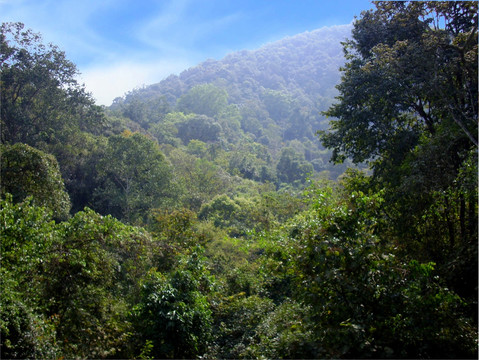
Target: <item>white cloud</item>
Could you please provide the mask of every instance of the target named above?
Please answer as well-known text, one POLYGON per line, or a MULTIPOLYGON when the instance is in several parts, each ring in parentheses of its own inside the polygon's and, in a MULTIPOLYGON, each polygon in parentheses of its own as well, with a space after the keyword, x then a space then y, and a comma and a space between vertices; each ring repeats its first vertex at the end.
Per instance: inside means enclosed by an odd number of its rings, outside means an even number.
POLYGON ((150 14, 149 18, 138 24, 139 26, 136 33, 138 40, 155 48, 161 50, 170 50, 172 38, 172 29, 177 29, 178 24, 181 24, 187 4, 188 0, 178 0, 174 1, 170 1, 162 2, 162 9, 158 9, 158 12, 150 14))
POLYGON ((240 11, 235 10, 224 14, 219 14, 213 15, 201 7, 205 7, 205 2, 189 0, 166 0, 161 2, 162 6, 160 6, 153 12, 136 24, 137 28, 133 31, 134 35, 139 42, 146 45, 159 54, 174 54, 174 56, 196 56, 198 60, 210 56, 206 54, 205 48, 210 48, 217 34, 227 31, 233 25, 240 22, 243 18, 244 14, 240 11))
POLYGON ((97 104, 109 106, 116 97, 122 96, 135 88, 158 82, 173 73, 178 73, 191 65, 180 59, 166 61, 160 61, 152 63, 140 63, 126 62, 107 65, 99 65, 83 70, 79 80, 81 83, 85 83, 87 91, 91 93, 96 100, 97 104))

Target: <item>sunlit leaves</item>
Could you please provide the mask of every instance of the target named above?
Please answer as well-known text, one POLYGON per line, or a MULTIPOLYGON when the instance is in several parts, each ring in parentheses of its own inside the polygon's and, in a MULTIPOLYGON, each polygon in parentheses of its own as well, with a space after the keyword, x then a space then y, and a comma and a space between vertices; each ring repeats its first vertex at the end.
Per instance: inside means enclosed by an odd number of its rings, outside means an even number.
POLYGON ((139 332, 139 337, 136 341, 142 344, 149 341, 152 345, 151 354, 156 358, 190 358, 203 353, 210 338, 212 321, 210 306, 204 293, 209 289, 210 280, 200 254, 195 252, 182 260, 178 267, 169 277, 158 273, 152 273, 143 285, 142 298, 134 310, 134 321, 139 332))
POLYGON ((100 185, 96 192, 97 209, 104 213, 109 213, 128 222, 140 221, 146 217, 148 209, 157 208, 162 204, 166 203, 172 195, 171 188, 171 170, 164 156, 155 142, 138 133, 133 134, 126 132, 124 134, 110 137, 104 156, 97 165, 100 185))
POLYGON ((65 190, 58 163, 54 157, 41 151, 24 144, 19 143, 12 146, 6 145, 0 145, 1 179, 1 194, 11 193, 15 202, 20 202, 24 200, 29 196, 33 196, 33 202, 40 206, 44 206, 53 212, 56 219, 67 219, 71 205, 69 197, 65 190))
POLYGON ((1 91, 1 141, 9 143, 22 142, 35 146, 56 143, 65 136, 64 132, 74 130, 82 130, 97 131, 102 124, 103 116, 91 97, 75 79, 78 73, 76 68, 56 46, 42 44, 41 36, 28 29, 24 29, 24 25, 20 23, 1 23, 1 70, 2 74, 1 91))

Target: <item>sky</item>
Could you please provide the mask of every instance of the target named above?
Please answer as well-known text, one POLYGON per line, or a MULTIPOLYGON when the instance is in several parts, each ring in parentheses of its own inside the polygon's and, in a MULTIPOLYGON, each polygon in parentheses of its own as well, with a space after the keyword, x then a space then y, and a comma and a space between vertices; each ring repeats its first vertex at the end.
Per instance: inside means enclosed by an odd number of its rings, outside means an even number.
POLYGON ((159 82, 171 74, 177 74, 208 59, 220 60, 229 53, 242 50, 254 50, 268 43, 290 36, 328 26, 349 24, 363 11, 373 7, 370 0, 161 0, 0 0, 0 21, 5 22, 23 22, 25 26, 42 35, 43 42, 57 45, 76 66, 81 74, 79 79, 100 105, 110 105, 114 99, 136 88, 159 82))

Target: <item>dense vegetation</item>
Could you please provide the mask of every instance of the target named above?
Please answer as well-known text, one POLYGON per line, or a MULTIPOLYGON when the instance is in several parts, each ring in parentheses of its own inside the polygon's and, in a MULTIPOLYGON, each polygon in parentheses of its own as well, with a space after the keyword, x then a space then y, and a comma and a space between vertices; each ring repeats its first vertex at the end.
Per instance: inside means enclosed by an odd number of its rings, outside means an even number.
POLYGON ((477 358, 477 216, 477 145, 478 73, 477 2, 381 2, 355 20, 349 40, 343 43, 346 62, 336 54, 346 28, 302 34, 252 52, 235 53, 220 61, 211 61, 116 100, 110 108, 100 108, 75 80, 77 69, 54 45, 43 45, 40 36, 18 24, 1 24, 1 268, 0 324, 1 358, 477 358), (332 88, 338 79, 336 66, 343 66, 337 94, 332 88), (352 161, 369 170, 345 170, 352 161), (343 167, 325 164, 330 156, 343 167))
POLYGON ((126 122, 135 122, 135 130, 148 133, 161 144, 169 144, 176 148, 186 145, 192 140, 215 144, 228 153, 224 155, 216 153, 212 160, 231 174, 262 182, 268 181, 278 186, 296 181, 303 182, 308 175, 321 173, 335 180, 348 166, 328 163, 332 153, 321 146, 315 135, 316 130, 328 129, 328 120, 321 113, 331 105, 337 92, 335 86, 341 77, 337 69, 345 63, 341 44, 350 34, 351 26, 338 26, 304 33, 269 44, 257 50, 233 53, 218 61, 208 60, 177 75, 172 75, 159 83, 132 91, 122 98, 117 98, 109 109, 111 115, 126 122))

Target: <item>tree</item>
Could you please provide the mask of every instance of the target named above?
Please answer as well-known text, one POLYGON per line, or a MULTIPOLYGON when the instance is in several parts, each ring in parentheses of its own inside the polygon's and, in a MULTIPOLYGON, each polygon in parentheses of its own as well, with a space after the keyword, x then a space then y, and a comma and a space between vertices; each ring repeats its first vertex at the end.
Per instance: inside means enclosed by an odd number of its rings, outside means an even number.
POLYGON ((276 168, 277 172, 278 179, 282 182, 288 183, 292 183, 298 180, 304 182, 307 176, 313 172, 313 168, 312 165, 304 160, 304 155, 296 153, 293 148, 288 147, 282 149, 280 158, 276 168))
MULTIPOLYGON (((420 257, 425 261, 436 261, 445 273, 456 272, 446 266, 458 260, 457 256, 467 248, 468 262, 474 268, 474 250, 477 246, 477 187, 466 192, 458 186, 462 169, 473 159, 477 159, 478 103, 478 8, 477 2, 376 2, 376 10, 364 12, 354 25, 353 38, 343 45, 347 60, 340 85, 338 101, 325 114, 338 119, 331 121, 331 131, 320 133, 323 144, 333 150, 333 161, 340 162, 350 156, 355 163, 368 162, 374 171, 369 186, 386 189, 384 208, 395 230, 394 237, 407 253, 420 257)), ((477 273, 471 273, 471 282, 466 285, 460 280, 452 283, 462 294, 466 287, 477 288, 477 273)), ((477 174, 470 173, 469 183, 477 183, 477 174)))
POLYGON ((97 169, 101 184, 96 190, 95 195, 97 203, 96 207, 102 212, 114 215, 118 218, 130 222, 141 219, 146 220, 148 209, 159 208, 174 196, 171 187, 171 170, 164 156, 155 142, 145 136, 138 133, 125 132, 121 135, 113 136, 108 139, 108 145, 103 159, 98 162, 97 169))
POLYGON ((125 338, 132 325, 127 321, 127 309, 134 302, 140 275, 151 266, 150 258, 144 250, 151 240, 145 232, 125 225, 110 216, 104 217, 89 209, 77 213, 67 222, 61 223, 57 228, 59 237, 49 249, 49 254, 41 259, 42 264, 41 283, 35 290, 41 294, 40 306, 45 314, 57 317, 56 331, 57 339, 62 345, 63 355, 68 358, 79 357, 87 358, 112 356, 126 350, 125 338))
POLYGON ((139 342, 145 352, 145 345, 150 344, 148 355, 157 358, 193 358, 204 353, 211 335, 212 327, 212 313, 205 292, 209 290, 212 281, 205 267, 205 260, 201 254, 201 250, 197 248, 192 254, 182 258, 179 267, 168 276, 158 273, 151 273, 144 283, 141 300, 138 305, 134 308, 133 317, 138 336, 137 342, 139 342))
POLYGON ((194 113, 211 117, 215 117, 222 111, 225 109, 228 103, 228 95, 226 91, 211 84, 203 84, 195 86, 186 93, 186 94, 179 98, 177 106, 178 111, 189 113, 194 113))
POLYGON ((241 209, 239 205, 235 201, 226 195, 222 194, 214 197, 210 202, 203 204, 197 216, 201 219, 207 219, 212 221, 216 227, 229 227, 238 221, 239 214, 241 209))
POLYGON ((339 102, 331 107, 325 114, 340 119, 331 121, 331 132, 321 134, 323 144, 334 149, 333 160, 340 161, 349 155, 357 163, 368 160, 379 160, 373 164, 377 169, 386 165, 384 159, 388 158, 396 164, 401 162, 412 147, 416 146, 422 136, 429 138, 444 130, 460 128, 471 144, 461 145, 467 148, 473 144, 477 145, 477 140, 472 134, 477 134, 477 2, 378 2, 376 11, 366 11, 354 25, 353 39, 345 43, 344 48, 348 62, 344 68, 342 81, 338 88, 340 92, 339 102), (445 28, 438 28, 442 22, 445 28))
POLYGON ((46 46, 42 44, 40 35, 24 29, 24 25, 20 23, 2 23, 0 30, 1 96, 1 143, 8 143, 23 142, 35 146, 45 143, 49 144, 61 141, 72 129, 96 131, 103 122, 103 116, 100 107, 94 105, 94 101, 84 88, 78 84, 75 78, 78 74, 75 65, 66 58, 65 54, 53 45, 46 46))
POLYGON ((45 358, 58 357, 60 353, 59 345, 56 341, 55 330, 55 318, 49 316, 41 311, 38 306, 41 300, 42 284, 41 277, 43 264, 51 252, 52 245, 58 238, 58 231, 52 217, 52 212, 43 207, 32 205, 31 198, 15 204, 11 194, 7 194, 0 202, 0 252, 2 256, 0 271, 0 285, 2 289, 0 296, 0 330, 2 341, 1 351, 4 358, 45 358))
POLYGON ((176 125, 178 132, 178 136, 183 142, 185 144, 194 139, 203 141, 204 142, 213 142, 218 140, 221 130, 221 126, 217 123, 211 118, 207 116, 203 115, 196 115, 192 114, 187 116, 185 121, 179 122, 176 125))
POLYGON ((279 124, 281 125, 285 124, 287 119, 290 117, 292 110, 293 106, 293 102, 289 94, 281 91, 271 90, 269 89, 264 91, 262 95, 264 100, 265 105, 270 117, 279 124))
POLYGON ((223 131, 224 137, 230 142, 234 143, 238 142, 241 138, 243 134, 241 130, 241 114, 238 106, 234 104, 225 107, 217 116, 218 122, 221 127, 223 131))
MULTIPOLYGON (((138 96, 138 90, 134 90, 126 95, 126 101, 119 102, 113 105, 111 109, 119 108, 122 115, 130 119, 145 129, 147 129, 149 125, 157 123, 168 113, 170 112, 170 107, 164 96, 157 97, 152 99, 145 100, 138 96)), ((119 113, 118 109, 116 113, 119 113)))
POLYGON ((171 161, 174 172, 175 184, 178 186, 180 202, 186 207, 197 211, 205 201, 212 199, 215 196, 230 190, 231 189, 233 180, 229 174, 220 167, 205 159, 201 159, 175 148, 169 155, 169 160, 171 161))
POLYGON ((125 225, 110 216, 102 216, 88 209, 77 213, 67 221, 59 223, 52 220, 52 213, 45 208, 34 205, 29 200, 14 205, 9 193, 0 203, 0 247, 2 258, 0 282, 2 290, 0 294, 0 328, 2 339, 2 357, 11 358, 101 358, 115 356, 121 358, 128 358, 134 356, 129 351, 128 332, 132 330, 128 312, 140 299, 140 279, 154 266, 161 247, 160 241, 153 241, 150 235, 142 229, 125 225))
MULTIPOLYGON (((316 358, 426 358, 447 357, 474 358, 478 356, 475 342, 477 331, 463 299, 445 285, 433 262, 424 263, 402 257, 394 246, 379 237, 384 231, 383 192, 366 194, 358 191, 333 192, 330 187, 309 190, 310 211, 299 215, 291 222, 287 231, 291 240, 284 240, 283 249, 293 248, 296 279, 296 296, 311 307, 310 317, 314 325, 316 358)), ((358 177, 346 180, 359 182, 358 177)))
MULTIPOLYGON (((86 198, 85 192, 91 195, 92 191, 88 179, 84 179, 85 165, 90 157, 90 151, 95 142, 92 138, 93 134, 98 135, 100 130, 104 130, 105 118, 102 108, 95 105, 93 98, 77 80, 78 72, 75 66, 58 47, 51 45, 43 45, 41 36, 24 27, 22 23, 2 23, 0 30, 0 64, 1 70, 0 93, 0 136, 2 144, 24 143, 54 155, 59 163, 65 185, 72 200, 74 209, 81 209, 91 200, 86 198)), ((95 177, 89 175, 89 180, 95 177)))
POLYGON ((68 217, 71 205, 69 196, 66 192, 57 161, 54 156, 45 153, 30 146, 25 144, 18 143, 14 145, 0 145, 0 163, 1 192, 2 196, 9 192, 13 197, 13 201, 17 203, 23 201, 29 196, 33 196, 33 203, 39 206, 43 206, 49 209, 57 219, 64 219, 68 217))
POLYGON ((209 358, 222 358, 235 359, 261 357, 258 353, 254 353, 251 348, 256 338, 256 333, 258 328, 271 311, 275 308, 271 299, 265 298, 255 295, 245 297, 244 293, 237 293, 224 299, 215 309, 215 343, 210 348, 209 358))
POLYGON ((264 182, 269 181, 273 182, 275 179, 274 171, 271 164, 271 159, 267 150, 264 146, 257 144, 263 151, 262 155, 267 159, 264 160, 254 153, 254 149, 249 149, 245 146, 242 146, 231 152, 229 159, 228 168, 229 172, 233 174, 238 174, 247 179, 264 182))

